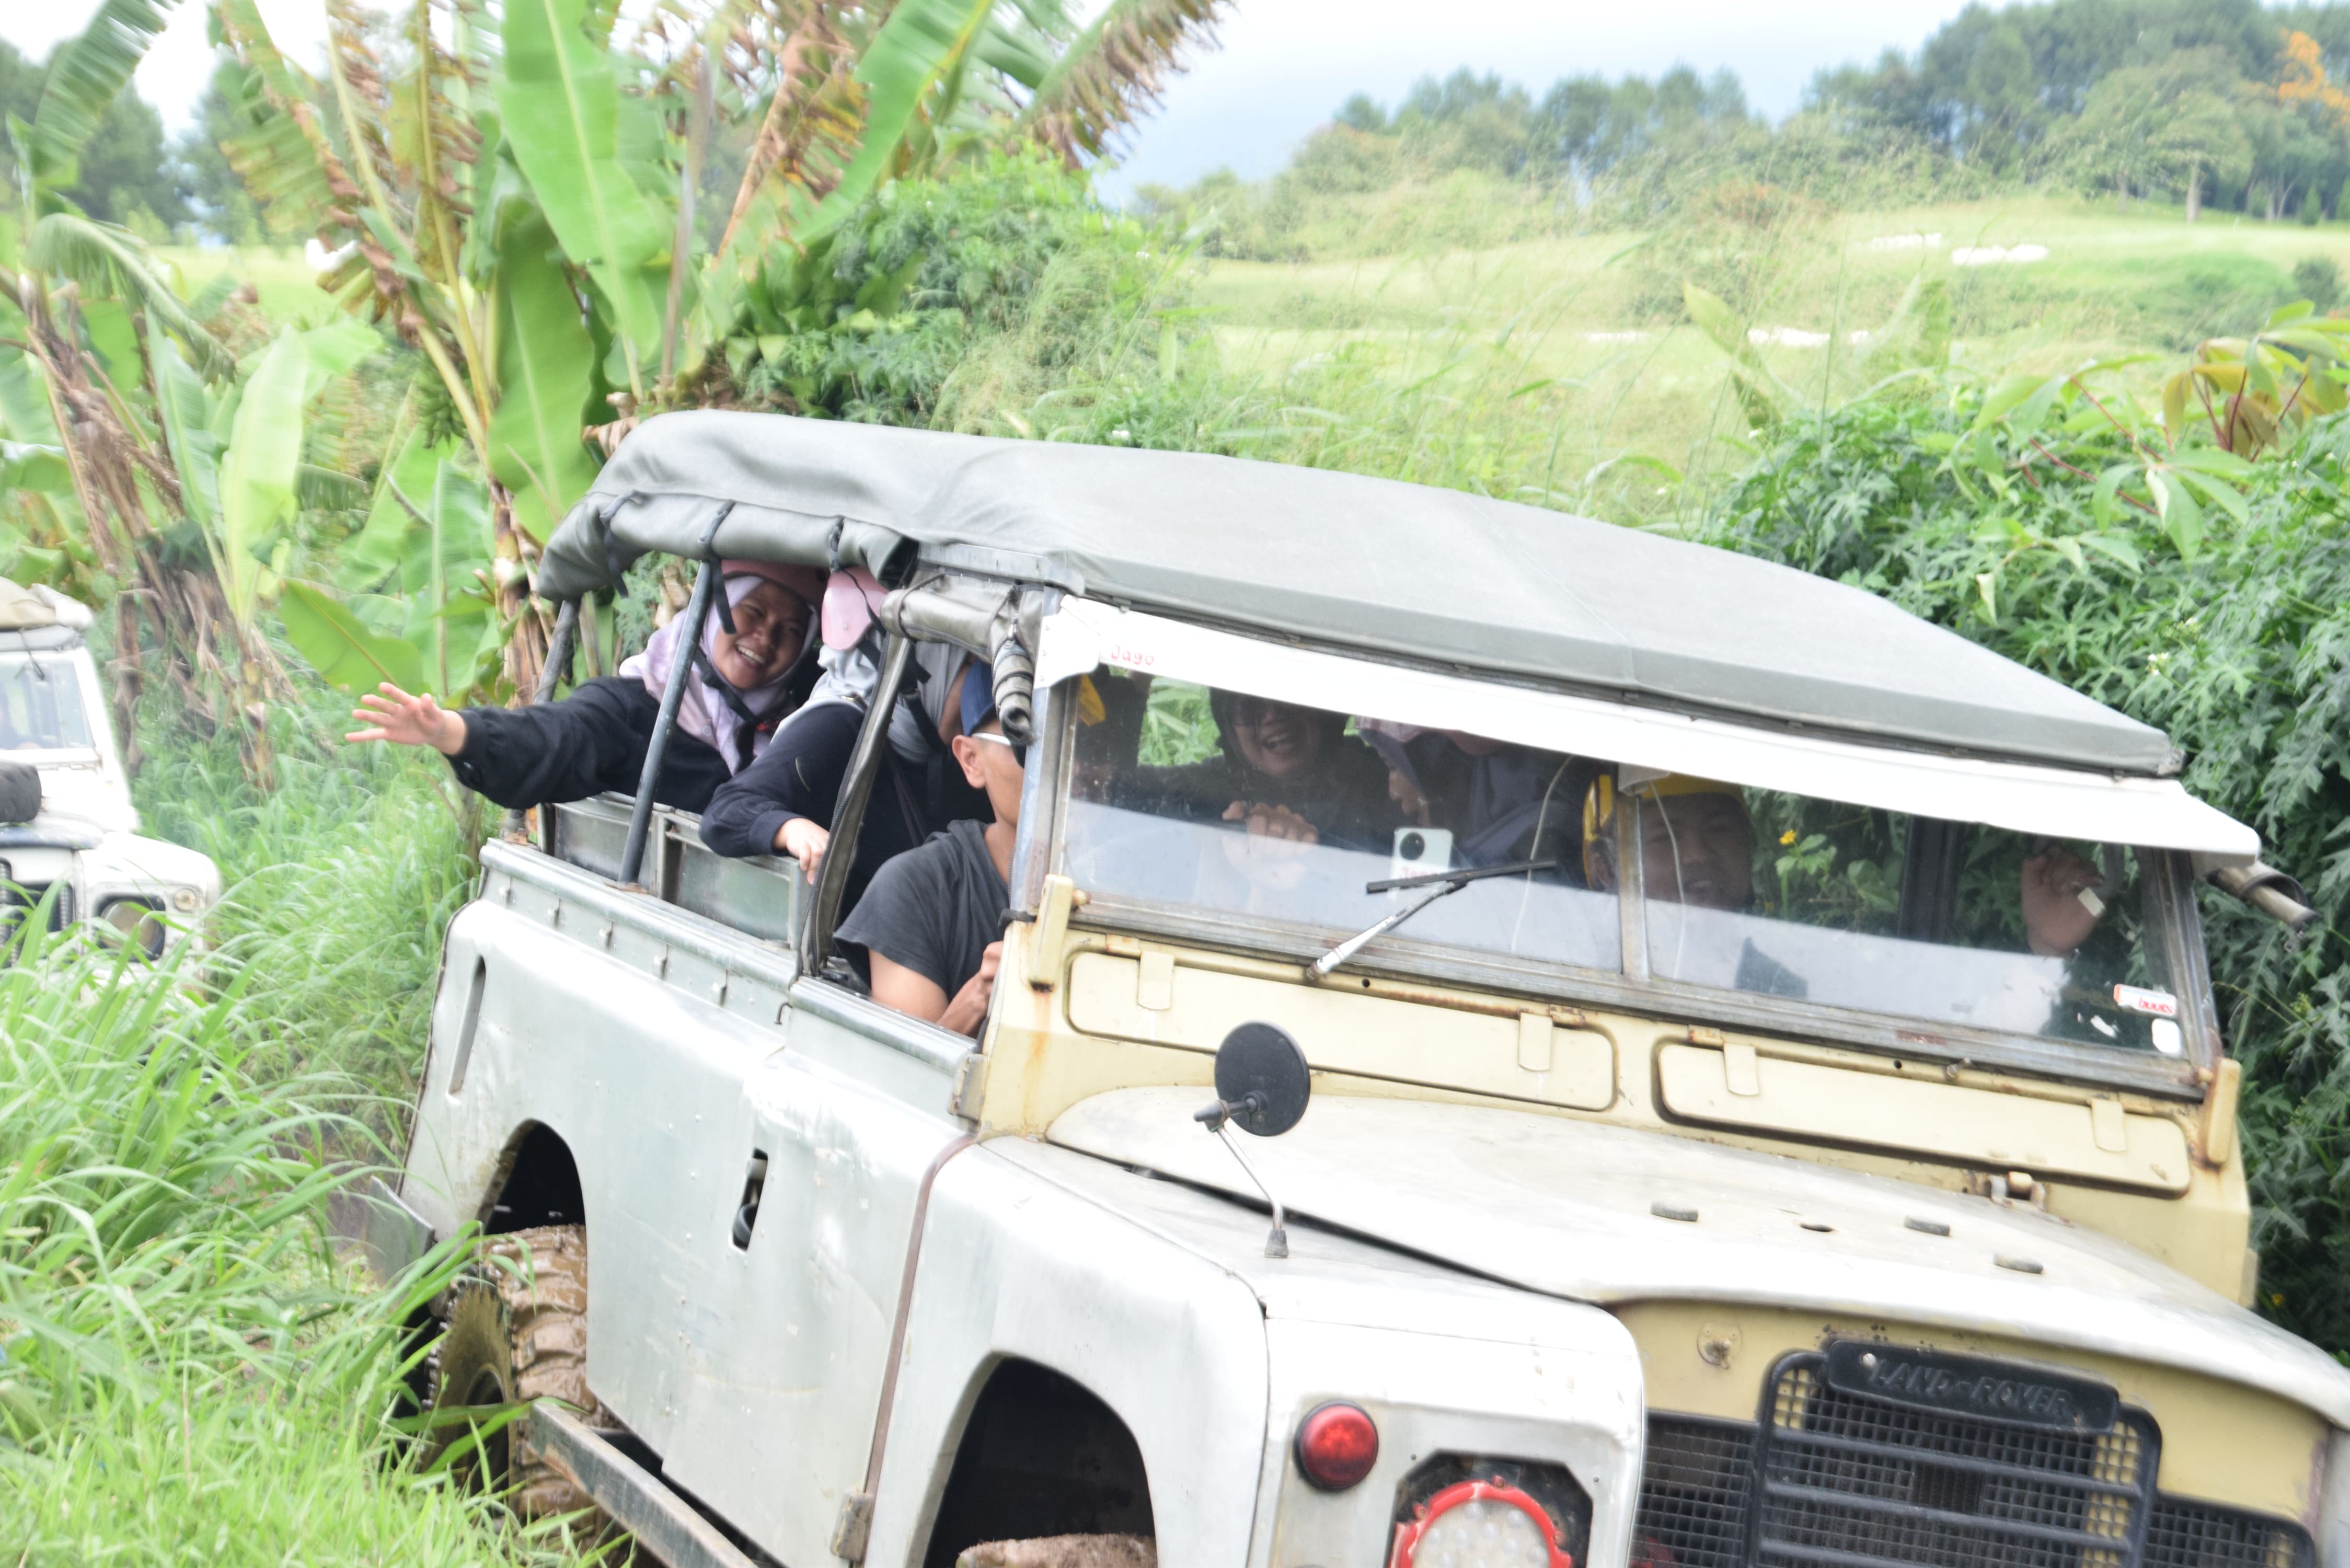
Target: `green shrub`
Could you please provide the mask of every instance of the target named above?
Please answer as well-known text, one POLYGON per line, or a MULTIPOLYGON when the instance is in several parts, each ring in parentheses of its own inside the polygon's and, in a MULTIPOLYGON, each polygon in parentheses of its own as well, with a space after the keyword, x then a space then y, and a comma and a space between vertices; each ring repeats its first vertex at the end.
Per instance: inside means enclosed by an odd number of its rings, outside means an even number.
POLYGON ((2339 266, 2332 257, 2322 255, 2311 255, 2295 264, 2292 274, 2293 286, 2302 297, 2308 299, 2319 314, 2330 313, 2341 299, 2343 281, 2339 266))
POLYGON ((2127 297, 2138 317, 2135 337, 2181 352, 2210 337, 2242 334, 2255 328, 2273 306, 2300 296, 2297 281, 2270 263, 2248 254, 2190 254, 2151 258, 2138 271, 2138 282, 2127 297))
POLYGON ((1994 454, 2012 481, 1999 497, 1963 489, 1950 454, 1972 426, 1978 393, 1964 390, 1926 404, 1863 404, 1796 419, 1729 493, 1707 531, 1711 541, 1863 587, 2165 731, 2189 751, 2187 787, 2262 833, 2265 858, 2299 875, 2325 920, 2299 949, 2281 928, 2207 888, 2200 900, 2227 1042, 2246 1070, 2243 1122, 2264 1313, 2337 1353, 2350 1347, 2350 854, 2342 831, 2350 815, 2350 545, 2338 523, 2346 430, 2339 419, 2316 424, 2294 449, 2259 467, 2244 524, 2210 512, 2211 533, 2189 557, 2148 517, 2098 504, 2095 476, 2121 449, 2095 421, 2034 438, 2078 474, 2014 441, 1994 454))
POLYGON ((804 253, 783 250, 746 288, 739 329, 727 342, 728 369, 753 404, 792 412, 883 423, 929 423, 950 377, 980 342, 1014 331, 1028 334, 1040 364, 1067 363, 1090 327, 1090 306, 1071 312, 1067 286, 1074 271, 1087 275, 1089 293, 1113 301, 1150 288, 1164 268, 1151 259, 1149 231, 1099 206, 1086 178, 1034 151, 994 154, 943 178, 900 181, 886 186, 804 253), (1040 321, 1035 309, 1040 297, 1072 319, 1040 321))

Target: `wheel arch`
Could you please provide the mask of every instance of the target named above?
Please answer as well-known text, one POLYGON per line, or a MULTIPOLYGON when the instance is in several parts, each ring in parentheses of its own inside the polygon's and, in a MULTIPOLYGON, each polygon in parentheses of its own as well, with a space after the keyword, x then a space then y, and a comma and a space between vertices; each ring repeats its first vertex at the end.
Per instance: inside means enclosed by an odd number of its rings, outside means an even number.
MULTIPOLYGON (((1159 1559, 1170 1568, 1198 1568, 1248 1561, 1263 1475, 1268 1366, 1263 1308, 1243 1280, 1170 1239, 1009 1160, 991 1143, 947 1164, 933 1190, 874 1508, 866 1568, 925 1568, 954 1475, 986 1392, 1009 1363, 1031 1363, 1072 1381, 1113 1412, 1139 1448, 1159 1559)), ((1092 1162, 1021 1145, 1016 1156, 1081 1168, 1092 1162)))
POLYGON ((546 1122, 530 1118, 518 1125, 507 1138, 484 1189, 475 1215, 485 1235, 498 1235, 539 1226, 587 1223, 588 1219, 578 1165, 569 1142, 546 1122))
POLYGON ((1111 1405, 1078 1378, 1036 1359, 1001 1355, 977 1367, 961 1403, 945 1481, 923 1530, 922 1568, 951 1568, 960 1552, 982 1542, 1071 1534, 1155 1534, 1148 1466, 1134 1431, 1111 1405))

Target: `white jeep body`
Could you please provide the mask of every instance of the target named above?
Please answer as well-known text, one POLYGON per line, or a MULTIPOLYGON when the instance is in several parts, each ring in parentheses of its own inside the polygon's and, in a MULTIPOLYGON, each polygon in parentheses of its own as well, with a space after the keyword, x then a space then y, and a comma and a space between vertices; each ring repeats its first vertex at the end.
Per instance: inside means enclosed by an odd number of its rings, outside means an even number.
MULTIPOLYGON (((400 1201, 421 1236, 585 1225, 588 1378, 617 1461, 721 1544, 693 1562, 947 1568, 976 1544, 1081 1535, 1149 1537, 1165 1568, 2350 1568, 2350 1369, 2250 1311, 2258 1274, 2236 1097, 2199 928, 2198 877, 2259 869, 2257 834, 2186 794, 2169 738, 1852 587, 1657 536, 1452 493, 1232 460, 703 411, 648 421, 547 544, 537 591, 576 604, 647 553, 868 567, 889 593, 877 690, 899 691, 924 641, 989 661, 1001 737, 1024 770, 999 969, 975 1039, 882 1007, 830 942, 854 852, 836 847, 810 887, 789 861, 715 857, 690 817, 611 796, 542 810, 539 841, 487 845, 479 895, 451 924, 400 1201), (1291 735, 1432 735, 1469 755, 1531 758, 1534 850, 1407 876, 1404 826, 1326 813, 1314 837, 1261 832, 1233 757, 1286 722, 1291 735), (1280 1136, 1211 1135, 1248 1096, 1219 1085, 1219 1051, 1283 1034, 1311 1102, 1280 1136), (1835 903, 1794 880, 1805 856, 1847 829, 1877 858, 1836 860, 1835 903), (1681 877, 1726 842, 1753 881, 1709 903, 1681 877), (1308 1439, 1335 1404, 1364 1472, 1308 1439), (1182 740, 1149 753, 1116 713, 1182 740), (2049 941, 2043 897, 2078 929, 2049 941)), ((853 846, 898 704, 870 706, 830 830, 853 846)))
POLYGON ((30 764, 39 772, 42 804, 29 823, 0 825, 0 876, 11 904, 36 903, 53 889, 52 929, 87 921, 109 925, 160 955, 166 945, 186 940, 221 896, 221 877, 211 858, 198 851, 141 835, 101 678, 82 634, 90 622, 88 608, 43 588, 29 593, 0 582, 0 759, 30 764))

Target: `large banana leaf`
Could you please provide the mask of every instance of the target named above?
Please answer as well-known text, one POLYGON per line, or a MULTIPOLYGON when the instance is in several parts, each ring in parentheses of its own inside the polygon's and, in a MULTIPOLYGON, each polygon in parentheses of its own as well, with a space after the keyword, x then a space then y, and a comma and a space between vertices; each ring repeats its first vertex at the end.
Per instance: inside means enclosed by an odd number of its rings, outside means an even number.
POLYGON ((19 441, 61 448, 62 441, 42 379, 42 373, 31 358, 21 351, 0 348, 0 434, 19 441))
POLYGON ((385 347, 382 337, 366 323, 344 317, 308 330, 303 334, 306 351, 305 400, 317 396, 331 381, 350 371, 385 347))
MULTIPOLYGON (((1110 0, 1036 81, 1018 122, 1074 162, 1080 153, 1100 155, 1113 132, 1130 122, 1156 99, 1162 73, 1177 68, 1180 47, 1205 35, 1227 0, 1110 0)), ((1019 71, 1000 66, 1017 78, 1019 71)))
POLYGON ((287 582, 280 605, 281 617, 291 644, 328 683, 345 691, 371 692, 384 680, 412 693, 427 690, 424 660, 419 649, 405 640, 385 637, 369 629, 348 609, 309 584, 287 582))
POLYGON ((434 691, 446 696, 471 688, 477 649, 486 636, 494 647, 503 639, 484 584, 474 572, 488 566, 491 543, 490 499, 487 485, 454 463, 442 463, 436 472, 428 514, 429 527, 413 534, 400 573, 407 606, 405 634, 423 652, 434 691))
POLYGON ((309 357, 302 332, 289 327, 268 347, 244 383, 234 421, 221 484, 222 534, 220 554, 224 589, 232 612, 242 623, 249 623, 257 598, 260 566, 256 548, 294 513, 309 357))
MULTIPOLYGON (((202 380, 168 337, 153 340, 152 358, 160 420, 179 479, 183 506, 190 520, 198 524, 209 545, 216 535, 219 517, 219 459, 222 442, 210 428, 213 410, 202 380)), ((214 561, 216 576, 221 563, 214 561)))
POLYGON ((910 136, 921 129, 924 99, 937 88, 957 97, 960 78, 993 12, 994 0, 900 0, 868 48, 855 75, 869 94, 862 135, 837 183, 791 237, 803 246, 830 230, 890 173, 910 136))
POLYGON ((338 233, 347 225, 334 218, 339 203, 356 195, 356 187, 323 134, 313 99, 317 85, 278 51, 254 0, 214 0, 214 20, 243 68, 218 78, 227 99, 228 118, 239 130, 223 140, 222 151, 262 207, 285 226, 296 231, 334 229, 338 233))
POLYGON ((165 28, 175 0, 103 0, 82 34, 66 44, 52 62, 31 121, 34 184, 52 190, 71 186, 78 180, 78 158, 103 114, 135 70, 151 42, 165 28))
POLYGON ((582 442, 582 431, 593 390, 594 346, 563 269, 548 255, 554 238, 543 223, 529 222, 514 224, 502 245, 499 282, 498 375, 502 397, 490 428, 490 461, 494 475, 512 493, 515 521, 543 545, 560 518, 594 482, 598 467, 582 442))
POLYGON ((338 560, 338 585, 348 593, 375 591, 401 563, 411 529, 426 525, 425 510, 430 504, 437 472, 442 464, 455 458, 455 443, 431 444, 421 430, 411 429, 392 460, 382 467, 369 515, 359 532, 340 551, 338 560))
POLYGON ((633 389, 649 350, 658 351, 663 303, 650 265, 661 257, 669 242, 668 224, 622 166, 619 143, 619 96, 611 61, 583 32, 584 0, 512 0, 505 9, 500 107, 504 133, 567 257, 587 267, 617 312, 633 389))

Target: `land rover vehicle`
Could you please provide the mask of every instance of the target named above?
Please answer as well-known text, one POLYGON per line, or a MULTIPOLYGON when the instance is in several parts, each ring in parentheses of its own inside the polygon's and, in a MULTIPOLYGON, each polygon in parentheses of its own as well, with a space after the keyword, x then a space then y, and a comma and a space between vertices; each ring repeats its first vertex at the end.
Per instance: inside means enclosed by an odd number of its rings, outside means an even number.
POLYGON ((184 846, 141 836, 103 687, 84 635, 93 620, 88 607, 42 586, 28 589, 0 578, 0 762, 28 769, 37 784, 0 825, 0 927, 11 926, 26 908, 47 907, 52 929, 94 921, 160 957, 168 944, 184 940, 220 897, 220 876, 208 856, 184 846))
MULTIPOLYGON (((847 856, 827 856, 812 888, 785 862, 715 860, 683 817, 613 797, 544 812, 536 843, 487 845, 479 895, 451 928, 400 1201, 419 1237, 476 1224, 560 1288, 509 1286, 497 1353, 443 1371, 443 1403, 562 1391, 514 1462, 562 1469, 673 1560, 942 1566, 976 1542, 1141 1536, 1170 1568, 1482 1565, 1877 1568, 2350 1568, 2350 1371, 2245 1310, 2256 1278, 2234 1097, 2197 926, 2196 877, 2215 875, 2279 908, 2251 831, 2187 794, 2165 736, 1853 588, 1666 538, 1448 492, 1222 458, 1051 445, 715 412, 661 416, 634 432, 547 547, 538 587, 560 601, 604 587, 643 552, 865 566, 888 586, 886 691, 924 639, 984 657, 1026 771, 1002 970, 976 1041, 877 1007, 833 948, 847 856), (1572 842, 1532 867, 1441 867, 1399 889, 1389 842, 1281 841, 1120 788, 1121 769, 1184 764, 1220 692, 1311 709, 1326 732, 1405 726, 1577 765, 1572 842), (1649 825, 1674 827, 1667 780, 1738 798, 1751 887, 1704 901, 1660 886, 1649 825), (1220 1049, 1273 1029, 1310 1064, 1310 1106, 1279 1137, 1216 1129, 1255 1102, 1215 1085, 1220 1049), (2090 935, 2054 953, 2018 908, 2026 865, 2089 867, 2090 935), (1133 756, 1093 750, 1106 687, 1149 677, 1133 756)), ((889 721, 873 704, 834 839, 853 844, 889 721)))

